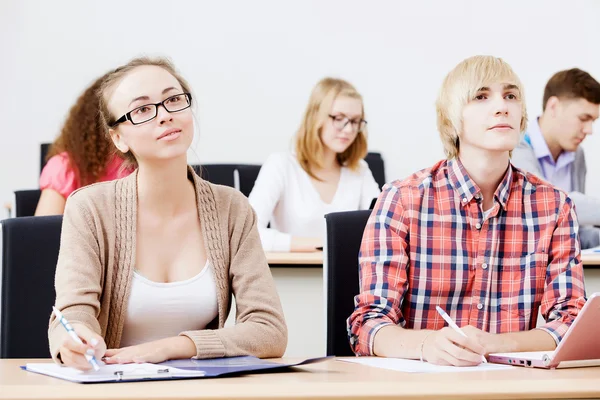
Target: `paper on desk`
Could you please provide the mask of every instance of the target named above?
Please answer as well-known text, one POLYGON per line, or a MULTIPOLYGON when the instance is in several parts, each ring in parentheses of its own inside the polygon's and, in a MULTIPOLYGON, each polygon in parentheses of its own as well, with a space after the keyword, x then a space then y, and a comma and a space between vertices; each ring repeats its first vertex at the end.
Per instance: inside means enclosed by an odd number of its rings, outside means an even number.
POLYGON ((175 368, 164 369, 166 367, 156 364, 116 364, 110 365, 102 364, 99 371, 83 371, 73 368, 61 366, 53 363, 29 363, 25 366, 27 371, 38 373, 73 382, 84 383, 112 382, 121 380, 125 381, 130 380, 153 379, 168 378, 201 377, 205 374, 201 371, 188 371, 175 368), (121 377, 117 376, 118 373, 121 377))
POLYGON ((370 357, 357 357, 353 358, 340 358, 337 360, 347 362, 356 363, 373 367, 387 369, 396 371, 416 373, 460 372, 498 370, 516 368, 509 365, 495 364, 487 363, 472 367, 441 366, 415 360, 410 360, 394 358, 370 357))

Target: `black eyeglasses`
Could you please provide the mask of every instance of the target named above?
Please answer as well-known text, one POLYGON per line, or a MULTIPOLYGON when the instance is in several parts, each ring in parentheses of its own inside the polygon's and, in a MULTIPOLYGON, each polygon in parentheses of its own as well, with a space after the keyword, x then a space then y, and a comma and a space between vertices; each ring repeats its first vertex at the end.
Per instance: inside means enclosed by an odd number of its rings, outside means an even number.
POLYGON ((352 128, 354 132, 360 132, 364 130, 367 124, 367 121, 362 119, 352 120, 348 118, 343 115, 328 115, 332 120, 333 125, 337 130, 342 130, 350 123, 352 128))
POLYGON ((182 93, 171 96, 159 103, 142 105, 127 113, 111 124, 110 127, 113 128, 119 124, 127 121, 128 120, 134 125, 138 125, 149 121, 157 117, 158 111, 158 106, 162 105, 167 112, 171 113, 181 111, 190 107, 192 97, 190 93, 182 93))

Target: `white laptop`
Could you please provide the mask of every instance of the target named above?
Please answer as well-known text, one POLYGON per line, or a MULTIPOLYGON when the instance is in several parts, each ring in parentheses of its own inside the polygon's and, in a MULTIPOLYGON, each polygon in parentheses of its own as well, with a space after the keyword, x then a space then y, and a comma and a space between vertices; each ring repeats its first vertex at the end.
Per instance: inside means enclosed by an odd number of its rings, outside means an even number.
POLYGON ((554 351, 498 353, 488 355, 489 362, 503 364, 550 369, 559 368, 567 368, 591 366, 600 366, 600 293, 594 293, 589 298, 562 340, 554 351))

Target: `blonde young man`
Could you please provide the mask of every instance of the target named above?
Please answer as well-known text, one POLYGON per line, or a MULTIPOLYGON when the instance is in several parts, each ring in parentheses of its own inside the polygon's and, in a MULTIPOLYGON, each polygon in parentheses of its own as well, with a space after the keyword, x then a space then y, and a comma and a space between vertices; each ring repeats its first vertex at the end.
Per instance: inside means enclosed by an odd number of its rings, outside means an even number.
POLYGON ((463 61, 446 76, 437 103, 438 126, 447 157, 430 168, 416 173, 409 178, 386 185, 372 213, 364 233, 360 255, 360 293, 355 299, 355 310, 348 320, 350 343, 356 354, 418 359, 441 365, 469 366, 479 364, 483 355, 498 352, 551 350, 556 347, 585 302, 577 222, 572 202, 566 194, 533 175, 521 171, 510 164, 510 153, 517 145, 527 120, 522 84, 509 65, 500 59, 488 56, 476 56, 463 61), (466 338, 449 328, 436 310, 436 306, 442 307, 466 334, 466 338), (539 306, 547 323, 535 330, 539 306))

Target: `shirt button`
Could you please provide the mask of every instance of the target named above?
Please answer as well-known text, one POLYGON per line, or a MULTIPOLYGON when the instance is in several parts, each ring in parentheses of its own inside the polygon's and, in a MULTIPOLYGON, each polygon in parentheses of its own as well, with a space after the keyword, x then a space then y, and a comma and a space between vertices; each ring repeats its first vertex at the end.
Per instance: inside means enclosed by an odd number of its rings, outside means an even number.
POLYGON ((476 229, 478 229, 478 230, 482 228, 480 227, 482 227, 480 223, 477 223, 476 225, 476 229))
POLYGON ((463 203, 466 203, 467 202, 467 198, 465 197, 463 197, 462 200, 463 203))
POLYGON ((484 268, 484 270, 488 268, 488 267, 487 263, 483 263, 481 266, 483 270, 484 268))
POLYGON ((483 308, 483 304, 482 303, 478 303, 477 305, 477 309, 480 310, 483 308))

